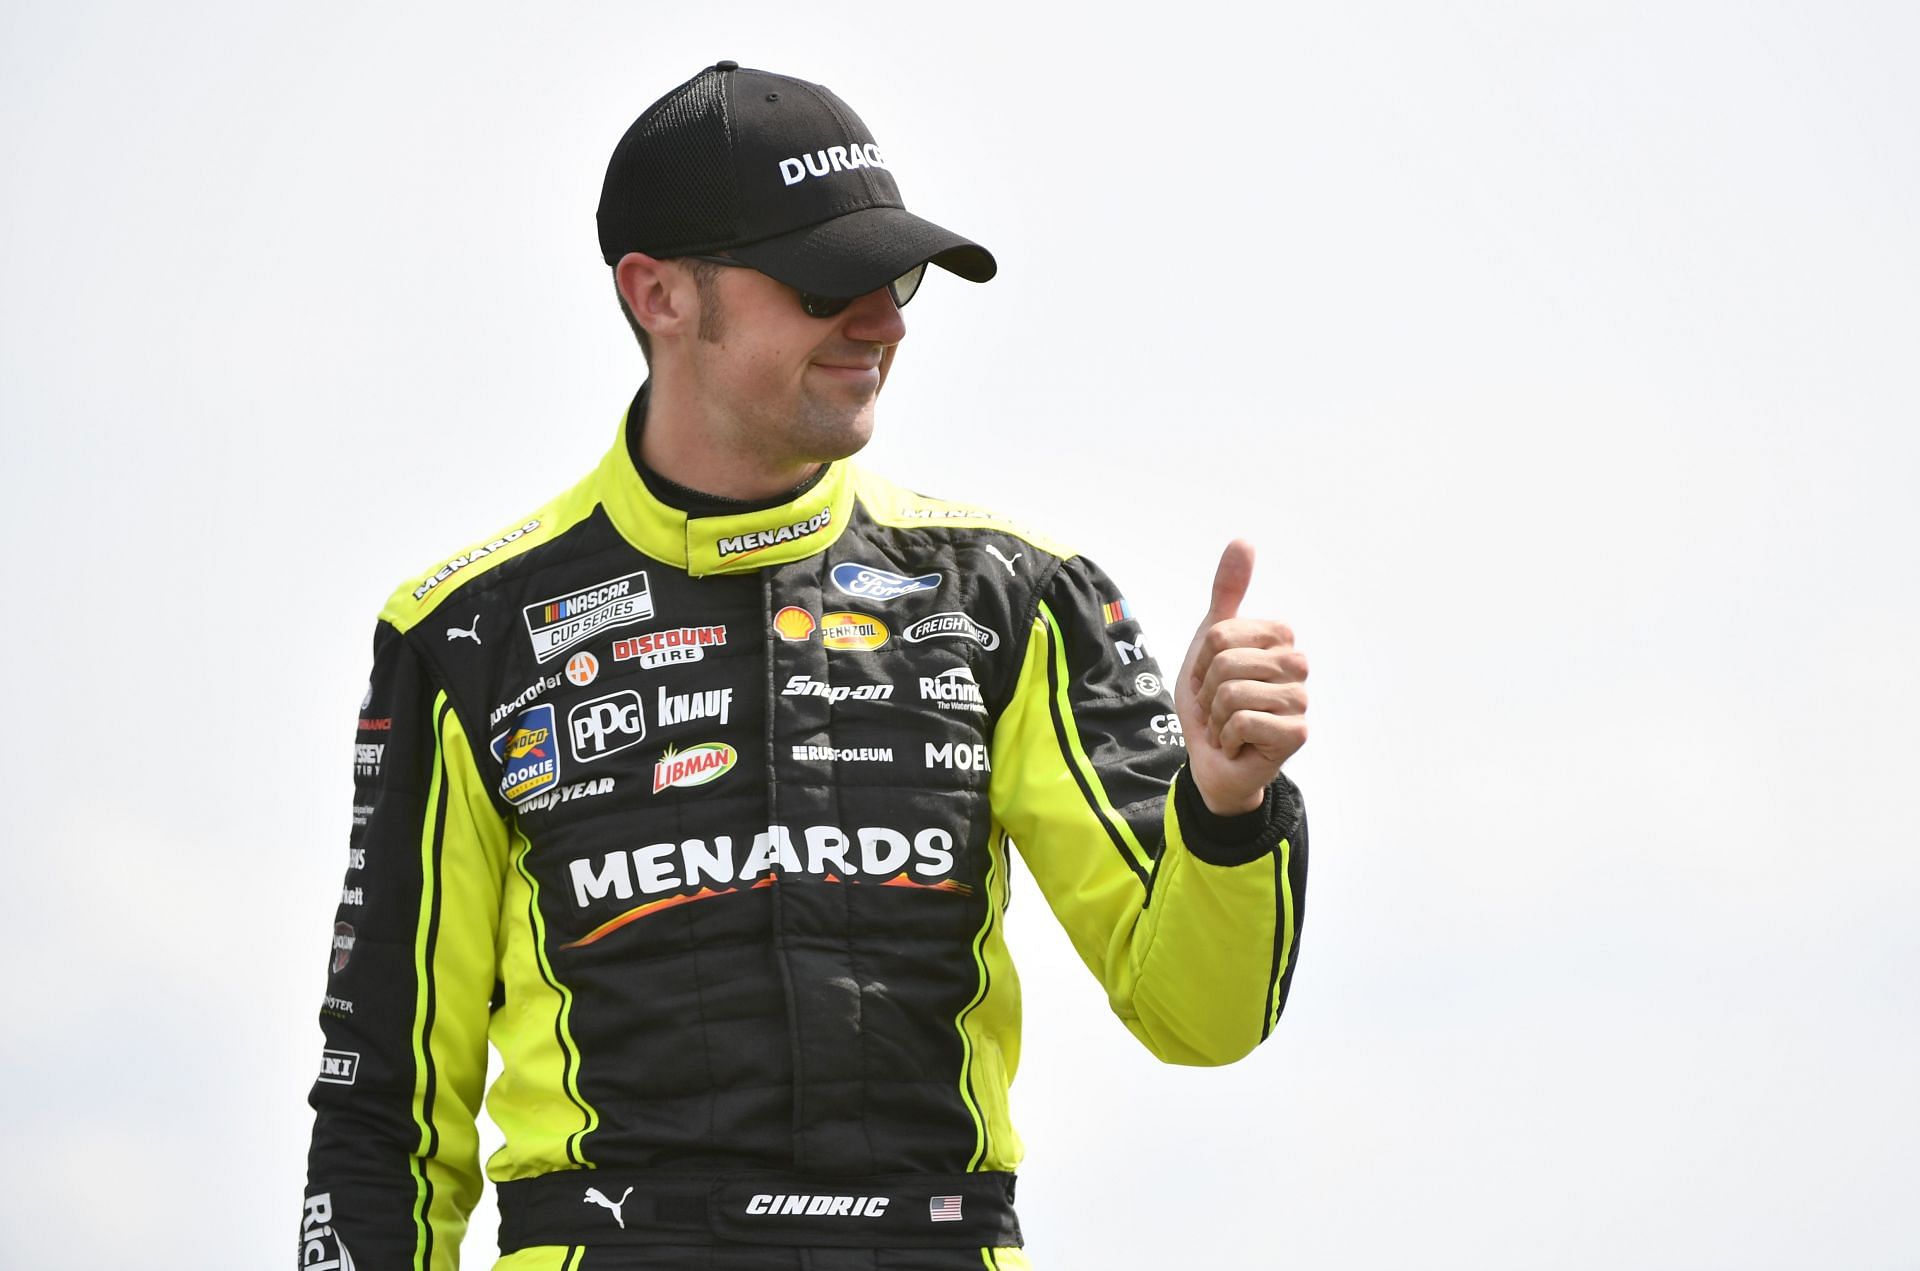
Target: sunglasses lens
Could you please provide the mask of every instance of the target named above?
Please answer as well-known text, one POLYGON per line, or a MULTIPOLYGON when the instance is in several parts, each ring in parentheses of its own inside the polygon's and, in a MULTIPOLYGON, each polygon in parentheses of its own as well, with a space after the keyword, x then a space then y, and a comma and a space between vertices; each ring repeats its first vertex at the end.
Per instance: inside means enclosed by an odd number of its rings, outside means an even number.
POLYGON ((808 315, 817 318, 829 318, 837 315, 847 308, 854 298, 840 298, 817 295, 812 293, 799 292, 799 299, 803 309, 808 315))
MULTIPOLYGON (((927 265, 923 262, 885 285, 896 307, 903 307, 914 297, 925 275, 927 265)), ((838 298, 800 292, 799 297, 803 309, 808 315, 818 318, 833 317, 845 310, 857 297, 838 298)))
POLYGON ((926 273, 927 265, 923 262, 899 277, 889 284, 888 289, 897 307, 904 307, 915 295, 926 273))

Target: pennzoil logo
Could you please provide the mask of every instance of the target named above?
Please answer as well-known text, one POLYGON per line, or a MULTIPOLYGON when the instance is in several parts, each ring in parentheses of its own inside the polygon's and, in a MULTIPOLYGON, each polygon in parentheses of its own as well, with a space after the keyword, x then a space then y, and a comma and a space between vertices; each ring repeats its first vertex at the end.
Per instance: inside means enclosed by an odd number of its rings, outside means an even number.
POLYGON ((735 748, 724 742, 707 742, 677 750, 669 748, 656 763, 652 789, 656 794, 669 787, 687 788, 703 785, 716 780, 734 767, 738 757, 735 748))
POLYGON ((832 507, 826 507, 804 520, 766 530, 753 531, 745 534, 720 538, 716 542, 716 551, 721 560, 748 556, 762 550, 815 534, 828 526, 832 518, 832 507))
POLYGON ((545 662, 602 631, 645 621, 653 616, 654 608, 645 571, 636 571, 524 607, 523 614, 537 661, 545 662))
POLYGON ((885 645, 890 637, 889 628, 877 617, 859 612, 835 611, 823 614, 821 620, 822 641, 826 648, 838 650, 876 650, 885 645))
POLYGON ((498 792, 510 803, 517 804, 558 783, 560 775, 559 754, 554 707, 550 704, 540 704, 527 709, 510 728, 491 739, 493 757, 503 766, 498 792))

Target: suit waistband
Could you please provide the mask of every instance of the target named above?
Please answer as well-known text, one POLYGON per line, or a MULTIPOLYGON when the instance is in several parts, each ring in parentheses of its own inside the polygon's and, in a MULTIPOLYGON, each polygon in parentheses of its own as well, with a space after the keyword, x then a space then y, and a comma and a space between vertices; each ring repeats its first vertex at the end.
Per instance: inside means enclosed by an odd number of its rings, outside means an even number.
POLYGON ((538 1245, 748 1244, 805 1247, 918 1248, 1018 1246, 1023 1243, 1013 1205, 1016 1177, 1010 1172, 857 1176, 756 1172, 673 1172, 583 1168, 499 1184, 500 1246, 503 1253, 538 1245))

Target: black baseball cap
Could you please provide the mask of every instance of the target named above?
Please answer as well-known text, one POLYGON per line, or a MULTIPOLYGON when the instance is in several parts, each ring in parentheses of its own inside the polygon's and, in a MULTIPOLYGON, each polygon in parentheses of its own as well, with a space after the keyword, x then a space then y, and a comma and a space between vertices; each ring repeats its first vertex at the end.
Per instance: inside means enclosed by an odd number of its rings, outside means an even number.
POLYGON ((881 150, 860 118, 828 88, 815 84, 721 60, 668 93, 645 110, 619 141, 609 162, 597 215, 602 258, 611 266, 632 250, 659 258, 721 251, 798 290, 831 297, 853 297, 872 292, 924 262, 936 264, 973 282, 986 282, 998 269, 992 254, 976 243, 907 211, 881 150))

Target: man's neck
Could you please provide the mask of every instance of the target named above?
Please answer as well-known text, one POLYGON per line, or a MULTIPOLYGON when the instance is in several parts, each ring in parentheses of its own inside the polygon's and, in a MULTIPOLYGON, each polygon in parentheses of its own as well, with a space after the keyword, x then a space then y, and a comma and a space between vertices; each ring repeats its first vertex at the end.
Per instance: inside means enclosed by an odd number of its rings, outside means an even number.
POLYGON ((654 379, 643 394, 646 413, 640 438, 638 459, 654 473, 679 486, 723 499, 757 502, 778 497, 807 483, 824 466, 817 462, 770 463, 764 454, 731 449, 722 442, 724 431, 705 418, 700 400, 677 394, 654 379))

